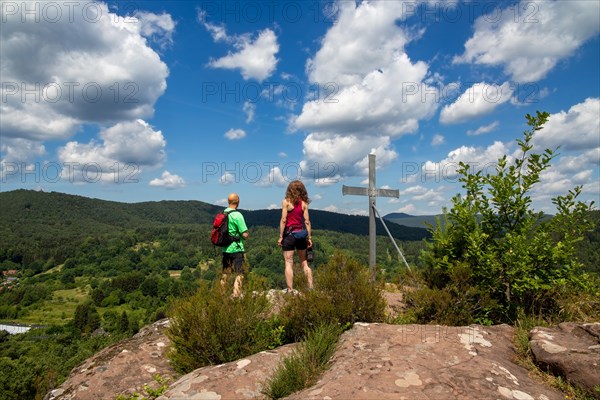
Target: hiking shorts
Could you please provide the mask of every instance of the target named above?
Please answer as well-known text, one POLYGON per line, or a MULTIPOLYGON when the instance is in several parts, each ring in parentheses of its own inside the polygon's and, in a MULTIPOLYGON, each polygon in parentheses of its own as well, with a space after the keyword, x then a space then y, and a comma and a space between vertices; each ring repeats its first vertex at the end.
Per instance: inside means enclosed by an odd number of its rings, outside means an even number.
POLYGON ((290 232, 283 237, 282 244, 282 250, 285 251, 302 250, 306 250, 308 246, 307 238, 301 239, 296 239, 290 232))
POLYGON ((231 253, 223 252, 222 267, 223 273, 230 273, 232 272, 239 275, 244 273, 244 252, 239 252, 231 253))

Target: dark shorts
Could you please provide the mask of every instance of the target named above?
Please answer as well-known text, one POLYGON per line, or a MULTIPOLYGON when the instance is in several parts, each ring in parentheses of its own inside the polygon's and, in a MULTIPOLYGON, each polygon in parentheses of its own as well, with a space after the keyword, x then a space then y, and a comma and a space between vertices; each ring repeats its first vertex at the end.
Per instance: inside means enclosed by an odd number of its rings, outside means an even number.
POLYGON ((233 272, 236 274, 244 274, 244 252, 229 253, 223 252, 222 265, 223 273, 229 273, 233 272))
POLYGON ((302 250, 306 250, 308 246, 307 238, 301 239, 296 239, 291 233, 286 235, 285 235, 282 241, 282 249, 285 251, 302 250))

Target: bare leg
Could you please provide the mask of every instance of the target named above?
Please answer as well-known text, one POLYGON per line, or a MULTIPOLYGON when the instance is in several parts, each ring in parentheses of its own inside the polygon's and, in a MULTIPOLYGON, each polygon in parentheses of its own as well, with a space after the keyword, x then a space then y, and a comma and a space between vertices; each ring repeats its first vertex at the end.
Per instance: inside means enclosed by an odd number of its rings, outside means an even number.
POLYGON ((288 289, 292 290, 293 288, 293 264, 294 250, 289 250, 291 251, 283 251, 285 264, 285 276, 287 287, 288 289))
POLYGON ((309 289, 313 289, 313 282, 312 271, 310 267, 308 266, 307 255, 307 250, 298 250, 298 252, 302 267, 307 279, 309 289))
POLYGON ((222 274, 222 277, 220 283, 223 288, 225 288, 226 284, 227 284, 228 274, 222 274))
POLYGON ((239 297, 241 294, 243 279, 244 278, 243 275, 237 275, 234 282, 233 293, 233 297, 239 297))

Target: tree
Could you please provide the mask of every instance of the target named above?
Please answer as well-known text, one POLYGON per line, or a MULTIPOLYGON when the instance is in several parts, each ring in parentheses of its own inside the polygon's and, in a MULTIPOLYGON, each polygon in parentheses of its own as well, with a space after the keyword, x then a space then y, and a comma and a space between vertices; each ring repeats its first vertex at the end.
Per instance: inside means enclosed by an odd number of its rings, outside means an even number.
POLYGON ((96 306, 101 306, 103 299, 104 301, 105 295, 103 291, 103 290, 99 288, 96 288, 91 291, 90 296, 93 302, 96 306))
POLYGON ((542 153, 533 153, 532 139, 535 132, 540 130, 549 117, 549 113, 537 112, 536 116, 526 115, 527 123, 532 129, 524 132, 524 140, 517 140, 521 154, 510 164, 506 155, 499 159, 494 174, 473 171, 468 164, 460 163, 458 175, 466 194, 453 197, 451 211, 445 215, 447 222, 432 229, 433 238, 423 255, 428 267, 426 278, 431 285, 439 289, 453 288, 451 301, 471 308, 476 320, 506 321, 514 319, 519 309, 542 315, 556 311, 558 295, 572 288, 585 288, 587 280, 576 257, 575 245, 592 226, 589 217, 593 205, 577 201, 582 187, 577 187, 562 196, 551 199, 558 212, 550 221, 541 212, 535 213, 531 207, 531 190, 540 180, 540 174, 549 167, 556 150, 547 149, 542 153), (468 293, 467 286, 476 290, 462 302, 456 302, 456 297, 468 293), (482 297, 488 297, 489 302, 481 303, 482 297))
POLYGON ((88 303, 84 303, 77 306, 74 315, 73 324, 75 328, 82 333, 90 333, 99 328, 101 320, 96 308, 93 304, 88 303))
POLYGON ((123 311, 119 322, 119 332, 127 332, 129 329, 129 319, 126 311, 123 311))

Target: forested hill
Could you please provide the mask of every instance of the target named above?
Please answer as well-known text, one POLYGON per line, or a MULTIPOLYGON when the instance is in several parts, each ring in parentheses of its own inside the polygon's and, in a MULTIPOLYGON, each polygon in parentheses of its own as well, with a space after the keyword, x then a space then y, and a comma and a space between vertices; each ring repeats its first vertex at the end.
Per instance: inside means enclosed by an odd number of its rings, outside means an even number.
MULTIPOLYGON (((162 226, 168 229, 169 225, 194 224, 211 224, 215 214, 224 208, 199 201, 167 201, 132 203, 114 202, 55 192, 43 192, 27 190, 0 192, 0 252, 8 252, 27 253, 33 251, 29 246, 38 247, 39 250, 73 246, 87 237, 110 234, 120 231, 154 229, 162 226)), ((368 217, 353 216, 311 209, 311 220, 314 229, 318 229, 363 235, 368 234, 368 217)), ((263 226, 278 227, 281 210, 242 210, 249 226, 263 226)), ((405 227, 390 222, 386 222, 393 236, 399 240, 405 241, 420 240, 430 235, 425 229, 405 227)), ((378 234, 384 235, 385 231, 378 221, 378 234)))
MULTIPOLYGON (((368 217, 362 216, 342 214, 331 212, 312 209, 310 213, 311 224, 313 229, 317 229, 334 231, 359 235, 368 235, 368 217)), ((253 226, 263 225, 268 226, 277 227, 279 223, 281 215, 281 210, 267 210, 243 211, 248 225, 253 226)), ((390 221, 386 221, 386 225, 395 238, 402 241, 415 241, 430 237, 429 233, 426 229, 399 225, 390 221)), ((377 220, 377 235, 386 235, 385 229, 379 220, 377 220)))

